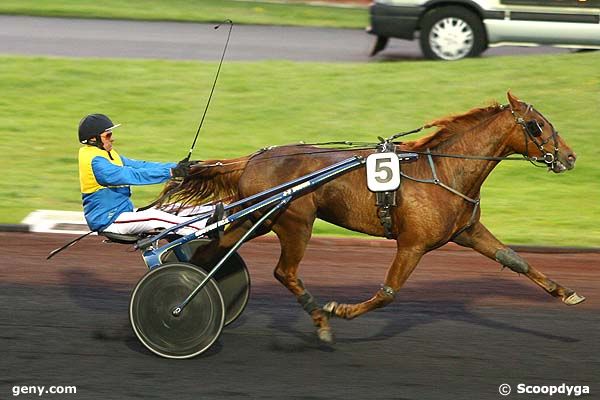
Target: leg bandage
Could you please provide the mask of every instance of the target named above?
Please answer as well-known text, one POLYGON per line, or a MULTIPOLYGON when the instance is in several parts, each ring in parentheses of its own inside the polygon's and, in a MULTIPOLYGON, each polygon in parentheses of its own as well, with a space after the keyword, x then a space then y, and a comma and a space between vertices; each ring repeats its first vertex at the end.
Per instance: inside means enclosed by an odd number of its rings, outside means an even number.
POLYGON ((298 301, 305 311, 309 314, 310 314, 315 310, 320 308, 316 303, 313 296, 307 291, 305 291, 305 293, 297 298, 298 301))
POLYGON ((495 255, 495 259, 504 266, 507 267, 516 272, 526 274, 529 270, 529 266, 527 262, 523 259, 513 250, 509 248, 505 248, 497 251, 495 255))

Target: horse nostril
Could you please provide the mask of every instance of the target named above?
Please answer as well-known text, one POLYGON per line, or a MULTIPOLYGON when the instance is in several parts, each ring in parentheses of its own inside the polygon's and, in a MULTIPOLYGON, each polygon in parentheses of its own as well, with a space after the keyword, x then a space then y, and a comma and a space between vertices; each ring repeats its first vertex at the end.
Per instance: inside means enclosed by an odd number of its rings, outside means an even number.
POLYGON ((573 154, 569 154, 567 157, 567 160, 570 166, 574 165, 576 160, 576 156, 573 152, 573 154))

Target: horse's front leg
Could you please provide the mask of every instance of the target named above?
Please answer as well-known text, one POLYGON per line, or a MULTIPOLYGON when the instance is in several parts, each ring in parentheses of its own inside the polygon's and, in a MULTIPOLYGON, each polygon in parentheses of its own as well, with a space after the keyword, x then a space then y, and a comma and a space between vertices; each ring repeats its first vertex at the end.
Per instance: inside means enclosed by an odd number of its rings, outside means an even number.
POLYGON ((560 297, 563 302, 568 305, 575 305, 584 301, 585 297, 578 295, 575 291, 561 285, 550 279, 534 267, 530 265, 514 251, 503 244, 481 223, 478 222, 455 238, 453 241, 462 246, 469 247, 520 274, 524 274, 548 293, 555 297, 560 297))
POLYGON ((329 302, 323 308, 323 310, 330 313, 331 315, 346 319, 352 319, 377 308, 383 307, 390 303, 394 300, 395 295, 400 289, 408 278, 425 252, 421 248, 399 248, 392 264, 388 270, 385 282, 379 290, 368 300, 361 303, 353 304, 339 304, 336 302, 329 302))
MULTIPOLYGON (((298 269, 305 252, 307 244, 311 236, 314 216, 304 216, 291 206, 286 212, 286 218, 281 218, 272 229, 278 235, 281 247, 281 254, 274 272, 275 278, 293 293, 299 303, 310 316, 317 329, 317 335, 322 342, 330 343, 334 340, 329 321, 329 315, 322 310, 312 295, 304 286, 303 282, 298 276, 298 269)), ((308 206, 302 209, 307 210, 308 206)))

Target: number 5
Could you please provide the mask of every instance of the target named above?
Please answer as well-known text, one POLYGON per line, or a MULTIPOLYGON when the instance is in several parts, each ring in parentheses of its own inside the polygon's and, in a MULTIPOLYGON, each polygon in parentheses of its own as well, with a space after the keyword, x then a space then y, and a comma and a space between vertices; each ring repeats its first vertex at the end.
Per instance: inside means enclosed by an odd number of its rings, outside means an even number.
POLYGON ((376 153, 367 157, 366 166, 368 189, 374 192, 389 191, 396 190, 400 184, 400 170, 398 156, 394 153, 376 153))
POLYGON ((375 170, 376 173, 383 172, 385 173, 385 177, 383 178, 379 176, 375 176, 376 181, 380 183, 386 183, 390 181, 392 179, 393 175, 392 169, 390 167, 382 165, 382 164, 389 163, 393 160, 392 159, 388 157, 384 158, 380 158, 376 159, 375 170))

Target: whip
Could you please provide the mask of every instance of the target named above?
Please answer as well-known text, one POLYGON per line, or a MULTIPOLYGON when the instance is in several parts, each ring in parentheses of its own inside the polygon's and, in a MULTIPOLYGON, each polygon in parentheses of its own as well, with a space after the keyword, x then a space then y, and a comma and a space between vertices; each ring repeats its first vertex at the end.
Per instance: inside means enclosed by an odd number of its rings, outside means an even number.
POLYGON ((199 125, 191 147, 187 156, 183 161, 188 162, 190 159, 196 143, 197 139, 205 118, 218 78, 221 67, 225 56, 229 41, 233 25, 232 20, 228 19, 219 24, 215 26, 214 29, 218 29, 222 25, 225 23, 229 23, 229 29, 226 42, 222 53, 216 74, 210 93, 208 99, 207 103, 205 108, 199 125))

